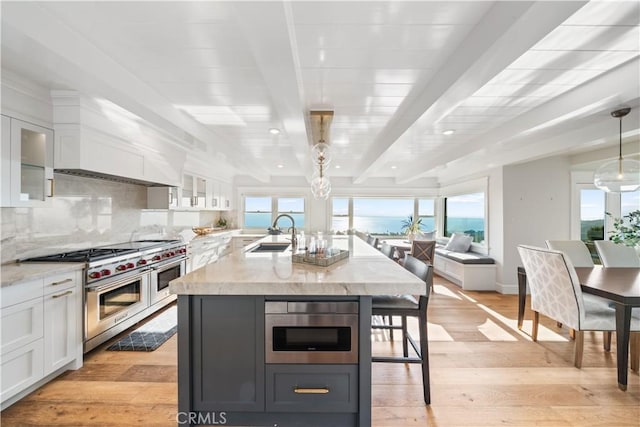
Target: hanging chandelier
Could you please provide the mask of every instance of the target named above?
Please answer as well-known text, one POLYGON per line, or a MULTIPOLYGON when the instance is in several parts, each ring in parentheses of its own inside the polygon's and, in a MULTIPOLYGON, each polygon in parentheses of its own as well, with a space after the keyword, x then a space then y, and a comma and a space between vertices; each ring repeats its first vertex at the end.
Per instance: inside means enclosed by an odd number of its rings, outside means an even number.
POLYGON ((619 119, 619 155, 617 159, 605 163, 597 169, 594 175, 594 185, 601 190, 608 192, 632 192, 640 188, 640 162, 632 159, 623 159, 622 154, 622 119, 630 112, 631 108, 624 108, 611 112, 612 117, 619 119))
POLYGON ((319 135, 318 142, 313 146, 311 155, 314 166, 314 171, 311 182, 311 190, 314 198, 326 200, 331 192, 331 184, 329 179, 326 175, 326 168, 331 162, 330 146, 325 142, 325 128, 329 123, 333 115, 332 111, 311 111, 312 123, 312 134, 315 129, 313 120, 317 120, 318 130, 319 135))

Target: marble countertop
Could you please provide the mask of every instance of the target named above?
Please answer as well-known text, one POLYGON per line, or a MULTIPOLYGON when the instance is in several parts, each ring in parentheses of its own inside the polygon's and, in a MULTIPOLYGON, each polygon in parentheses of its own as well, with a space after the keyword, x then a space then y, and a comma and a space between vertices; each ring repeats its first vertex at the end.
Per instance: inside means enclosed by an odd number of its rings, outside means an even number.
POLYGON ((33 263, 12 263, 0 265, 1 287, 8 286, 21 281, 39 278, 55 274, 64 273, 70 271, 82 270, 86 263, 45 263, 35 262, 33 263))
POLYGON ((187 295, 332 295, 336 296, 361 295, 426 294, 426 284, 398 264, 386 257, 377 250, 355 236, 328 236, 329 246, 350 251, 349 258, 326 267, 305 264, 291 263, 291 249, 281 253, 255 253, 250 250, 261 242, 289 242, 286 235, 266 236, 246 248, 239 249, 215 263, 209 264, 186 275, 174 280, 170 284, 171 293, 187 295))

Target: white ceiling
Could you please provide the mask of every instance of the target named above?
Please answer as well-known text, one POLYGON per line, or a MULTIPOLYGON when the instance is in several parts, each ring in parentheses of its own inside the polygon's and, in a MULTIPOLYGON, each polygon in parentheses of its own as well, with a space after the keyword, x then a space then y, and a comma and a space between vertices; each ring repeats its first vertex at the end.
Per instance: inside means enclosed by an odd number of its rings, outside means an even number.
POLYGON ((328 176, 345 177, 362 184, 371 178, 393 178, 401 185, 423 177, 447 181, 491 167, 556 154, 592 150, 617 143, 618 125, 609 112, 625 105, 634 109, 624 121, 625 138, 637 153, 640 124, 640 2, 560 2, 356 1, 62 2, 44 2, 2 2, 2 68, 34 80, 50 89, 76 89, 90 96, 104 97, 169 132, 202 141, 209 152, 228 160, 237 173, 266 181, 282 176, 310 176, 311 110, 334 110, 329 139, 334 157, 328 176), (270 127, 282 130, 278 136, 269 133, 270 127))

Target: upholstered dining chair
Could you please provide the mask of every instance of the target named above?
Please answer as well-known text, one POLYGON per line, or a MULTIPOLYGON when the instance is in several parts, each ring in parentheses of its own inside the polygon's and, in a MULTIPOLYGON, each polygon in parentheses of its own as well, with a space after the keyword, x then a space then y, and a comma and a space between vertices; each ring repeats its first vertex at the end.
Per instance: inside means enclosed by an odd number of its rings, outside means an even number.
MULTIPOLYGON (((581 240, 544 240, 548 248, 557 251, 565 252, 563 253, 569 258, 574 267, 594 267, 593 258, 586 244, 581 240)), ((611 301, 599 297, 594 295, 584 295, 584 298, 588 299, 592 302, 611 306, 611 301)), ((607 351, 611 350, 611 332, 605 332, 604 337, 604 347, 607 351)), ((558 322, 558 327, 562 327, 562 323, 558 322)), ((573 331, 571 331, 571 336, 573 339, 573 331)))
POLYGON ((375 237, 370 235, 367 235, 367 243, 375 248, 379 247, 378 246, 378 238, 375 237))
MULTIPOLYGON (((531 308, 534 312, 533 326, 531 334, 533 341, 537 341, 539 318, 540 313, 566 325, 575 331, 574 366, 580 369, 582 362, 584 339, 584 331, 616 331, 615 310, 606 304, 594 303, 583 295, 574 266, 564 252, 531 246, 519 245, 518 250, 526 272, 531 294, 531 308)), ((634 318, 631 324, 631 331, 640 331, 640 319, 634 318)), ((632 360, 638 355, 632 354, 632 360)))
POLYGON ((584 242, 580 240, 546 240, 545 242, 548 248, 554 250, 564 252, 570 259, 574 267, 593 267, 594 265, 593 259, 589 250, 584 242))
POLYGON ((597 251, 602 263, 606 267, 640 267, 640 258, 634 248, 622 244, 618 244, 611 241, 602 240, 594 241, 597 251))
POLYGON ((425 403, 430 404, 430 384, 427 327, 427 309, 431 284, 433 277, 432 266, 425 263, 411 256, 405 258, 404 268, 411 272, 425 282, 426 290, 426 295, 420 295, 418 299, 411 295, 379 296, 372 296, 372 314, 382 316, 401 316, 401 325, 372 325, 372 329, 402 329, 403 357, 372 357, 372 362, 420 363, 422 368, 423 391, 425 403), (419 345, 407 331, 407 317, 417 317, 419 324, 419 345), (409 343, 418 357, 410 357, 408 351, 409 343))
MULTIPOLYGON (((594 242, 596 249, 604 267, 640 267, 640 260, 634 248, 624 245, 615 243, 611 241, 599 240, 594 242)), ((631 359, 631 369, 636 372, 640 372, 640 333, 631 338, 631 354, 638 353, 638 357, 631 359)), ((640 319, 640 308, 632 308, 632 316, 640 319)))

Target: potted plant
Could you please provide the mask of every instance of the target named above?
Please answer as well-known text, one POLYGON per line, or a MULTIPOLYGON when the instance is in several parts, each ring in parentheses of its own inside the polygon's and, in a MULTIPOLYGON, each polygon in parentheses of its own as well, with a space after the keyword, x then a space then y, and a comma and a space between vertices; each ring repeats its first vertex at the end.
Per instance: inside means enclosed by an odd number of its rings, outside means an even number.
MULTIPOLYGON (((639 254, 640 252, 640 210, 635 210, 619 218, 613 218, 613 226, 614 230, 609 232, 611 235, 609 239, 617 244, 623 244, 627 246, 634 247, 639 254)), ((611 217, 613 216, 608 212, 606 214, 611 217)))
POLYGON ((227 221, 224 217, 220 217, 217 222, 216 224, 218 228, 219 227, 225 229, 227 226, 227 221))
POLYGON ((413 216, 409 215, 407 219, 402 221, 402 232, 408 236, 408 241, 413 241, 416 234, 421 233, 422 222, 422 218, 417 218, 414 220, 413 216))

